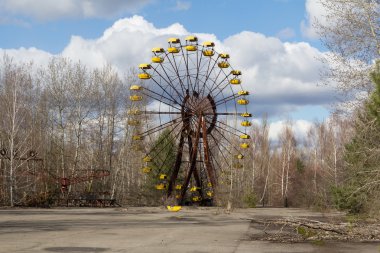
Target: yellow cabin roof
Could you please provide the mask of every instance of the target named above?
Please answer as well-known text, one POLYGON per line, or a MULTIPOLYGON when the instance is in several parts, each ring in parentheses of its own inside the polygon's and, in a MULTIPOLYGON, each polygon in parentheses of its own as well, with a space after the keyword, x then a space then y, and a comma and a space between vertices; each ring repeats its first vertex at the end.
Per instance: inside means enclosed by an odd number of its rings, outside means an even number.
POLYGON ((187 36, 185 39, 185 40, 190 42, 194 42, 198 41, 198 38, 195 36, 187 36))
POLYGON ((228 68, 229 67, 229 63, 225 61, 220 62, 218 63, 218 67, 223 68, 228 68))
POLYGON ((164 49, 159 47, 156 47, 152 49, 152 52, 155 53, 163 53, 166 51, 164 49))
POLYGON ((150 173, 152 169, 149 167, 144 167, 142 170, 142 172, 148 174, 146 173, 150 173))
POLYGON ((241 71, 239 70, 232 70, 231 73, 233 75, 241 75, 241 71))
POLYGON ((159 177, 159 179, 163 180, 167 178, 167 175, 165 174, 160 174, 159 177))
POLYGON ((182 189, 182 185, 176 185, 175 188, 177 190, 181 190, 182 189))
POLYGON ((169 38, 168 41, 170 43, 175 43, 173 44, 177 43, 180 43, 180 39, 178 38, 169 38))
POLYGON ((230 80, 230 83, 234 85, 236 85, 241 84, 241 80, 237 78, 234 78, 230 80))
POLYGON ((249 121, 242 121, 241 124, 241 126, 247 127, 252 125, 253 124, 249 121))
POLYGON ((220 57, 224 59, 226 59, 230 58, 229 54, 225 53, 221 54, 220 53, 220 57))
POLYGON ((139 79, 149 79, 152 77, 147 73, 139 73, 138 76, 139 79))
POLYGON ((162 184, 158 184, 154 187, 158 190, 164 190, 166 187, 166 185, 161 183, 162 184))
POLYGON ((249 104, 249 101, 245 99, 240 99, 236 102, 240 105, 245 105, 249 104))
POLYGON ((137 85, 132 85, 130 88, 130 90, 141 90, 141 86, 137 85))
POLYGON ((195 202, 201 201, 200 200, 202 199, 198 196, 196 196, 191 199, 195 202))
POLYGON ((247 112, 243 113, 240 115, 243 117, 252 117, 252 114, 247 112))
POLYGON ((236 155, 236 158, 239 159, 243 159, 244 157, 244 155, 240 154, 236 155))
POLYGON ((142 140, 142 136, 138 135, 134 135, 132 139, 135 140, 142 140))
POLYGON ((151 162, 152 160, 153 159, 149 156, 145 156, 143 159, 144 162, 151 162))
POLYGON ((246 149, 244 148, 249 148, 249 144, 247 143, 242 143, 241 142, 240 147, 246 149))
POLYGON ((144 98, 141 97, 143 96, 134 95, 130 96, 130 100, 133 101, 140 101, 144 98))
POLYGON ((241 137, 239 138, 244 139, 250 139, 250 136, 246 134, 243 134, 239 136, 241 137))
POLYGON ((147 63, 141 63, 143 64, 139 64, 139 68, 142 69, 151 69, 151 65, 147 63))
POLYGON ((244 90, 240 91, 239 90, 238 95, 249 95, 249 91, 242 91, 244 90))
POLYGON ((201 189, 199 188, 201 187, 199 187, 194 186, 190 188, 190 192, 194 192, 201 189))
POLYGON ((203 50, 203 52, 202 52, 204 56, 209 56, 210 57, 214 55, 214 51, 212 50, 203 50))
POLYGON ((210 191, 207 191, 206 194, 208 197, 212 197, 213 195, 214 194, 210 191))
POLYGON ((208 41, 207 41, 203 43, 203 46, 208 47, 214 47, 215 46, 214 42, 208 41))

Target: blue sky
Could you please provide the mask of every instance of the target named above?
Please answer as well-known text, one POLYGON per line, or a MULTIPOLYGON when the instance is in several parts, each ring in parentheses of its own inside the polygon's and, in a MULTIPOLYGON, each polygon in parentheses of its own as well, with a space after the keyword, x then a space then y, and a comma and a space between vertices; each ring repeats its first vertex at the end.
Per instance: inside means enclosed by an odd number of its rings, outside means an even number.
POLYGON ((244 77, 250 82, 253 94, 252 111, 258 114, 268 113, 272 121, 282 121, 289 117, 302 123, 328 118, 328 105, 334 101, 332 90, 325 87, 316 87, 320 81, 318 75, 320 65, 316 59, 324 50, 309 24, 314 14, 319 12, 314 0, 209 0, 163 0, 55 0, 0 0, 0 52, 5 52, 16 58, 34 60, 40 64, 49 56, 60 55, 91 63, 97 60, 113 64, 123 70, 130 64, 135 64, 136 52, 140 52, 145 44, 149 53, 149 46, 163 41, 161 37, 167 34, 195 33, 206 38, 216 38, 222 48, 226 48, 237 65, 247 73, 244 77), (128 55, 115 50, 120 47, 120 50, 132 51, 128 55), (111 36, 103 36, 106 29, 111 36), (121 63, 131 59, 127 64, 121 63))

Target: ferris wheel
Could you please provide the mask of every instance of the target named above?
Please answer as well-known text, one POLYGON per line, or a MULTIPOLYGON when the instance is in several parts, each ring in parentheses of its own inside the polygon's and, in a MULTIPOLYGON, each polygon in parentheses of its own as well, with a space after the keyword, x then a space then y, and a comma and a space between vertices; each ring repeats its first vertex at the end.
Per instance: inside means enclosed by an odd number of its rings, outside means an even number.
POLYGON ((246 152, 249 147, 247 129, 252 124, 249 119, 252 115, 247 110, 249 91, 243 89, 241 83, 241 71, 233 69, 230 65, 229 60, 230 56, 226 53, 219 53, 214 50, 215 44, 209 41, 199 44, 197 36, 187 36, 184 43, 178 38, 168 38, 168 49, 158 47, 152 49, 151 63, 140 64, 138 77, 141 81, 130 86, 130 94, 131 106, 128 112, 128 124, 134 127, 133 146, 145 154, 142 158, 144 165, 141 172, 152 178, 156 189, 164 192, 168 198, 175 199, 181 206, 186 201, 205 203, 210 202, 214 197, 218 184, 218 178, 229 169, 241 167, 246 152))

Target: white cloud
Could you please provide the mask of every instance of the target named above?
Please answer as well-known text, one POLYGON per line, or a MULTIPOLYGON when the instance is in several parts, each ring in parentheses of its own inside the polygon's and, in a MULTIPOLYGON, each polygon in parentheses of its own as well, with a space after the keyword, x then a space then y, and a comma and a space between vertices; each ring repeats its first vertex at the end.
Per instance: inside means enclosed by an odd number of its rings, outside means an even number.
POLYGON ((285 40, 295 37, 296 34, 295 33, 294 29, 287 27, 279 31, 276 35, 276 37, 280 38, 281 39, 285 40))
MULTIPOLYGON (((333 101, 333 91, 327 87, 316 87, 319 80, 319 69, 322 65, 317 59, 322 53, 307 43, 283 43, 278 38, 265 36, 261 34, 246 31, 231 36, 220 42, 214 34, 196 34, 201 42, 210 40, 215 42, 217 51, 229 53, 231 57, 230 61, 233 68, 243 70, 243 87, 251 92, 249 108, 252 114, 260 116, 266 111, 270 116, 286 114, 304 105, 322 105, 333 101)), ((156 47, 167 47, 167 37, 178 37, 182 39, 190 33, 181 25, 177 23, 163 28, 157 28, 140 16, 117 20, 111 27, 105 30, 102 36, 96 39, 86 39, 79 36, 73 36, 68 44, 60 55, 80 61, 90 67, 101 67, 106 63, 112 64, 121 73, 125 73, 131 68, 136 68, 139 63, 150 62, 151 48, 156 47)), ((34 48, 22 49, 3 50, 16 59, 33 59, 39 64, 46 62, 51 54, 34 48)))
MULTIPOLYGON (((297 141, 305 140, 307 136, 309 131, 313 125, 313 123, 309 121, 303 120, 298 120, 291 122, 291 128, 294 134, 297 141)), ((269 136, 270 140, 276 143, 279 141, 279 137, 283 132, 288 122, 284 120, 280 120, 282 121, 278 121, 270 123, 269 136)))
POLYGON ((191 2, 185 1, 177 1, 174 10, 182 11, 187 10, 191 8, 191 2))
POLYGON ((151 0, 107 0, 109 1, 101 0, 53 0, 55 1, 47 0, 0 0, 0 14, 5 15, 5 14, 20 15, 41 20, 50 20, 68 17, 111 17, 123 13, 132 13, 136 11, 151 2, 151 0))
POLYGON ((320 0, 306 0, 305 6, 306 10, 306 15, 305 19, 301 23, 301 31, 304 36, 308 38, 315 39, 319 37, 315 28, 314 25, 317 19, 322 25, 326 25, 327 22, 325 18, 326 12, 326 11, 319 1, 320 0))

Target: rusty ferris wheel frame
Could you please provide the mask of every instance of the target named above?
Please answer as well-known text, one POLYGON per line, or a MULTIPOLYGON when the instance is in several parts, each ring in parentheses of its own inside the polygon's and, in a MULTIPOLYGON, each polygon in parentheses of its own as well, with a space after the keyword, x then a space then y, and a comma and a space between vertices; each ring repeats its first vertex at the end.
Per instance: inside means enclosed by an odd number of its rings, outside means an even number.
MULTIPOLYGON (((223 167, 239 167, 249 145, 246 141, 250 137, 247 133, 247 128, 252 124, 248 119, 252 116, 247 110, 249 92, 243 89, 241 83, 241 71, 232 69, 229 62, 229 54, 223 53, 218 53, 214 50, 215 44, 209 41, 199 44, 196 36, 187 36, 184 45, 179 38, 168 38, 168 49, 158 48, 153 48, 151 62, 138 65, 141 72, 137 75, 142 81, 138 84, 131 84, 130 89, 131 106, 128 112, 128 123, 135 127, 133 139, 139 149, 145 153, 143 160, 146 166, 141 171, 161 180, 156 186, 156 190, 164 190, 168 198, 175 197, 180 205, 184 204, 186 198, 190 197, 191 201, 204 203, 213 199, 218 182, 218 178, 223 171, 223 167), (168 157, 161 157, 157 155, 167 147, 157 143, 152 146, 141 144, 147 137, 153 141, 156 134, 166 129, 170 133, 175 144, 175 160, 170 168, 165 168, 168 157), (230 139, 235 136, 239 141, 235 142, 230 139), (144 124, 144 119, 150 119, 148 123, 144 124), (155 164, 155 169, 150 166, 151 162, 155 164)), ((166 145, 171 145, 169 141, 166 145)))

